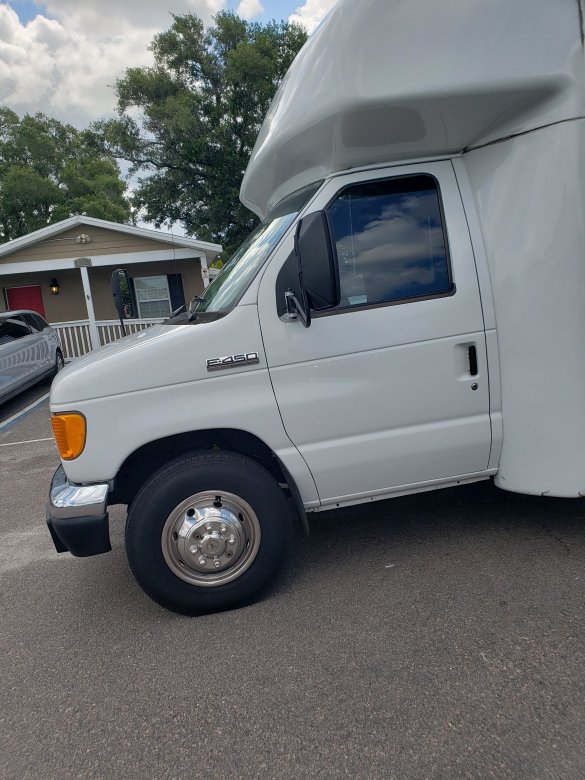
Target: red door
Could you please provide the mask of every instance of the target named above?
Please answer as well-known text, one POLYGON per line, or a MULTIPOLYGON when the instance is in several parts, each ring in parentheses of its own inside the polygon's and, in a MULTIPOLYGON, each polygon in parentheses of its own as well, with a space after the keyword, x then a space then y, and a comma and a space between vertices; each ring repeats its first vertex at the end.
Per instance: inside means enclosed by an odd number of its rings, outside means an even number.
POLYGON ((20 309, 33 310, 45 318, 45 312, 42 299, 41 286, 27 286, 25 287, 6 288, 7 302, 9 310, 16 310, 20 309))

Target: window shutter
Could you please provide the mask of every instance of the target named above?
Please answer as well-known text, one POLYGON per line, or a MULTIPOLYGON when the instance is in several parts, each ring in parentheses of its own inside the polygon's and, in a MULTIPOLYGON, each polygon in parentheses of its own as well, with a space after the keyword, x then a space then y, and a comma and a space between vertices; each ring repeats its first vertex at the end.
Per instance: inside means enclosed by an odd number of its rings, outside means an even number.
POLYGON ((185 299, 182 280, 182 276, 179 272, 175 274, 168 274, 167 277, 171 306, 171 312, 184 305, 185 303, 185 299))

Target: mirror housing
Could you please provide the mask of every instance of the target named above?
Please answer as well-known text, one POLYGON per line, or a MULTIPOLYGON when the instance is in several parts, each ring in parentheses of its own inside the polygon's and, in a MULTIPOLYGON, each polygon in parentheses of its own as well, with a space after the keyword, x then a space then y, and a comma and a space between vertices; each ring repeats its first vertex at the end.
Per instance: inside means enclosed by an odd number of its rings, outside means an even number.
POLYGON ((112 274, 111 282, 112 292, 115 307, 119 317, 122 328, 123 335, 126 335, 123 319, 124 320, 126 316, 124 306, 124 297, 122 288, 123 286, 127 292, 129 289, 128 275, 126 269, 117 269, 112 274))
POLYGON ((312 310, 317 312, 335 308, 340 302, 340 287, 335 246, 331 233, 327 216, 323 210, 308 215, 299 222, 295 236, 295 251, 303 300, 307 303, 307 311, 312 310))

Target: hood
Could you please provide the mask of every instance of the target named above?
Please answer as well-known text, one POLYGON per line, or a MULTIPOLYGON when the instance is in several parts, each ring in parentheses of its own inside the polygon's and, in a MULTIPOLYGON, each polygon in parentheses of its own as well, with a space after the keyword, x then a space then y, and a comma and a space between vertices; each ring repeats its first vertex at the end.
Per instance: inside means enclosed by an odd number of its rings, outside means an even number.
POLYGON ((132 393, 215 377, 207 369, 207 360, 241 353, 257 352, 261 362, 253 366, 244 366, 232 369, 232 373, 258 369, 266 366, 255 305, 236 307, 229 315, 211 322, 180 325, 157 325, 108 345, 75 360, 56 377, 51 388, 51 406, 63 411, 67 408, 73 410, 79 402, 120 394, 132 393))

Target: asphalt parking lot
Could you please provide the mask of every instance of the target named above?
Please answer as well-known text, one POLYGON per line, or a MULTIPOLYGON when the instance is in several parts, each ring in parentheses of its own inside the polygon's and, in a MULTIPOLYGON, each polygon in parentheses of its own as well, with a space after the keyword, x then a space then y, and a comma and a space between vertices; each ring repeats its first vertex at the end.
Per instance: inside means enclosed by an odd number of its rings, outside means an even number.
POLYGON ((585 503, 509 495, 485 483, 329 513, 314 521, 311 538, 295 537, 287 569, 268 598, 238 611, 187 619, 164 611, 142 594, 130 575, 122 545, 124 510, 112 509, 112 553, 84 560, 55 554, 44 521, 44 502, 57 457, 50 434, 46 399, 20 419, 10 418, 48 392, 41 386, 0 409, 0 465, 2 476, 0 539, 1 630, 0 635, 0 778, 394 778, 583 778, 585 774, 585 578, 585 503))

